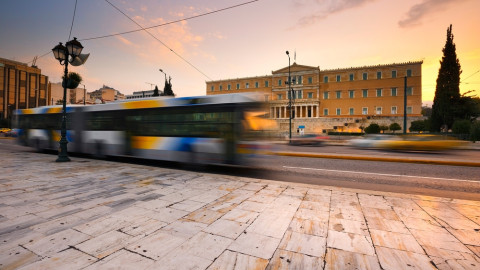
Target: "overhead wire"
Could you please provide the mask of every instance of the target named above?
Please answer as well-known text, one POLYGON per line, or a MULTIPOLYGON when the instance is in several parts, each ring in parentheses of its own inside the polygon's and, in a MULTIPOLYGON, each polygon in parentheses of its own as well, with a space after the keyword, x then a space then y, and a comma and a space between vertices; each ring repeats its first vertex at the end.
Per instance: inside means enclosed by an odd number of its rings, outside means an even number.
POLYGON ((108 3, 118 11, 125 16, 131 21, 141 28, 144 31, 148 34, 153 38, 159 42, 177 56, 196 70, 210 80, 212 80, 211 78, 194 65, 179 54, 176 52, 166 44, 159 39, 154 35, 151 33, 141 25, 134 20, 121 10, 110 2, 109 0, 104 0, 108 3))
POLYGON ((73 16, 70 30, 68 39, 66 40, 68 41, 70 40, 73 27, 74 23, 75 16, 76 12, 77 4, 77 0, 75 0, 75 4, 73 16))

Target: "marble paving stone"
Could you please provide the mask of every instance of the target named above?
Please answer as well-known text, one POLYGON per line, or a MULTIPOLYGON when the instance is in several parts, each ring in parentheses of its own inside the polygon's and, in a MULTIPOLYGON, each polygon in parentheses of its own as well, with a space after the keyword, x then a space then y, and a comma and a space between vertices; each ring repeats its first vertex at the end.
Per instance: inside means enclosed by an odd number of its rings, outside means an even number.
POLYGON ((280 249, 286 250, 307 255, 312 256, 323 258, 325 254, 326 248, 326 238, 312 235, 304 234, 296 232, 291 231, 287 231, 279 246, 280 249))
POLYGON ((199 257, 213 261, 234 241, 231 239, 224 237, 203 232, 200 232, 194 236, 180 246, 174 250, 167 256, 176 256, 176 254, 186 254, 194 256, 199 257))
POLYGON ((431 216, 426 212, 422 210, 409 209, 394 207, 394 210, 399 218, 403 220, 403 219, 408 218, 412 218, 428 220, 434 221, 434 218, 431 216))
POLYGON ((444 249, 461 252, 470 253, 470 250, 456 238, 447 232, 447 233, 434 232, 435 237, 432 237, 432 235, 423 231, 412 229, 410 231, 419 243, 420 245, 424 246, 441 247, 444 249))
POLYGON ((177 235, 173 235, 165 232, 159 231, 144 238, 132 244, 127 246, 126 249, 144 256, 157 261, 166 256, 170 252, 174 249, 178 247, 188 239, 185 237, 181 237, 177 235))
POLYGON ((181 210, 169 208, 164 208, 157 210, 155 215, 149 217, 151 218, 168 223, 171 223, 189 214, 189 212, 181 210))
POLYGON ((288 187, 288 188, 284 190, 281 194, 283 195, 297 197, 301 199, 303 199, 306 194, 308 190, 307 188, 295 187, 288 187))
POLYGON ((237 206, 238 205, 233 203, 220 201, 221 202, 214 202, 204 207, 206 209, 222 213, 226 213, 237 207, 237 206))
POLYGON ((361 221, 342 219, 338 219, 333 217, 329 219, 328 225, 328 229, 340 232, 352 233, 356 234, 365 235, 369 235, 368 229, 366 223, 365 225, 365 221, 361 221))
POLYGON ((184 219, 192 220, 193 221, 207 224, 211 224, 224 215, 224 213, 219 212, 206 209, 200 209, 196 211, 191 213, 184 217, 184 219))
POLYGON ((169 206, 169 208, 171 208, 185 211, 190 212, 192 212, 199 209, 207 204, 208 203, 194 201, 192 200, 185 200, 180 202, 179 202, 169 206))
POLYGON ((323 263, 322 259, 317 257, 309 256, 299 253, 278 249, 277 249, 266 269, 273 270, 305 269, 305 270, 314 269, 322 269, 323 263))
POLYGON ((324 197, 331 197, 332 195, 332 191, 327 189, 309 188, 307 192, 307 195, 313 196, 324 197))
POLYGON ((384 219, 391 220, 400 221, 400 219, 397 215, 394 210, 390 209, 383 209, 366 207, 362 207, 362 211, 363 211, 365 217, 376 217, 380 219, 384 219))
POLYGON ((382 209, 391 209, 391 206, 387 200, 382 196, 378 195, 363 194, 359 193, 358 196, 360 203, 363 207, 375 208, 382 209))
POLYGON ((436 221, 441 225, 450 230, 450 229, 459 230, 466 230, 474 232, 480 231, 480 225, 471 220, 467 218, 459 219, 449 218, 451 219, 440 219, 436 218, 436 221))
POLYGON ((327 251, 325 259, 325 270, 350 269, 378 270, 382 269, 379 264, 378 260, 376 256, 370 256, 362 254, 335 249, 327 248, 327 251))
POLYGON ((250 211, 243 210, 241 209, 235 208, 223 216, 222 219, 225 219, 243 223, 250 224, 258 217, 259 213, 250 211))
POLYGON ((376 246, 388 247, 389 248, 413 252, 421 254, 425 254, 422 248, 411 234, 405 234, 378 230, 370 229, 370 232, 373 243, 376 246))
POLYGON ((480 260, 480 246, 475 246, 467 245, 467 249, 468 247, 480 260))
POLYGON ((69 246, 73 246, 80 243, 92 238, 88 235, 71 229, 68 229, 55 234, 46 236, 42 238, 30 241, 23 245, 27 249, 43 257, 52 255, 59 251, 67 249, 69 246))
POLYGON ((375 253, 373 245, 370 238, 367 236, 349 233, 346 233, 329 230, 327 238, 327 247, 332 248, 340 249, 346 251, 354 252, 373 256, 375 253))
POLYGON ((457 219, 461 220, 466 218, 463 215, 456 211, 452 209, 446 208, 443 209, 426 207, 422 207, 422 209, 430 215, 438 219, 444 219, 442 220, 449 219, 457 219))
POLYGON ((480 263, 476 262, 477 261, 459 260, 447 260, 447 262, 448 266, 452 269, 457 269, 474 270, 478 270, 480 267, 480 263))
POLYGON ((106 233, 110 231, 114 231, 129 225, 130 223, 121 219, 120 217, 107 216, 105 217, 90 221, 86 223, 73 227, 73 229, 92 236, 97 236, 106 233))
POLYGON ((20 246, 16 246, 0 251, 0 269, 16 269, 21 267, 25 265, 28 265, 40 260, 41 257, 30 251, 20 246))
POLYGON ((141 217, 124 227, 119 229, 119 231, 132 236, 148 235, 158 230, 167 225, 167 223, 146 217, 141 217))
POLYGON ((217 258, 212 265, 211 265, 206 269, 211 270, 246 270, 255 269, 262 270, 266 268, 268 263, 268 260, 238 253, 227 250, 225 250, 220 257, 217 258))
POLYGON ((331 208, 330 213, 330 217, 340 219, 344 219, 360 221, 364 221, 365 219, 364 215, 363 215, 362 211, 356 209, 350 208, 331 208))
POLYGON ((269 259, 272 257, 280 242, 280 239, 258 234, 249 232, 242 234, 228 247, 228 250, 234 251, 245 254, 265 259, 269 259))
POLYGON ((431 260, 425 255, 420 254, 411 252, 381 247, 376 248, 378 258, 381 266, 383 269, 388 270, 392 269, 393 270, 401 269, 409 270, 414 269, 423 270, 432 269, 436 269, 431 262, 431 260))
POLYGON ((299 207, 299 208, 304 209, 314 210, 319 211, 329 212, 330 210, 330 203, 328 202, 320 202, 306 201, 302 201, 299 207))
POLYGON ((446 260, 480 260, 480 257, 476 256, 474 253, 467 253, 454 251, 441 248, 442 247, 423 246, 424 249, 427 255, 431 257, 435 257, 442 258, 446 260))
POLYGON ((80 224, 84 223, 84 220, 78 217, 71 215, 70 215, 46 222, 35 225, 31 227, 30 228, 37 232, 47 235, 49 235, 69 229, 80 224))
POLYGON ((83 270, 119 269, 126 270, 137 270, 144 269, 152 265, 155 261, 135 253, 125 250, 121 250, 109 256, 104 259, 90 265, 86 268, 83 270))
POLYGON ((162 258, 158 261, 153 264, 145 269, 152 270, 159 270, 157 269, 166 270, 202 270, 207 268, 212 262, 212 261, 199 257, 188 254, 175 254, 175 256, 167 256, 162 258))
POLYGON ((297 218, 293 218, 288 228, 288 230, 304 234, 326 237, 327 235, 328 228, 328 224, 327 222, 323 222, 310 220, 301 219, 297 218))
POLYGON ((155 199, 157 200, 153 200, 146 202, 140 202, 135 204, 135 206, 143 208, 148 209, 155 211, 158 211, 165 208, 166 207, 173 204, 172 202, 159 199, 155 199))
POLYGON ((162 231, 174 231, 180 233, 179 235, 181 235, 186 238, 192 237, 207 227, 208 225, 203 223, 191 221, 192 220, 178 220, 174 222, 163 228, 162 227, 162 231))
POLYGON ((387 197, 386 197, 385 198, 389 204, 390 205, 394 208, 406 209, 413 210, 417 210, 422 211, 421 207, 417 205, 414 201, 408 198, 387 197))
POLYGON ((468 230, 460 230, 448 229, 448 231, 464 244, 471 245, 476 245, 480 246, 480 231, 468 230))
POLYGON ((207 227, 203 229, 203 231, 209 233, 233 239, 235 239, 247 228, 247 224, 228 220, 224 219, 219 219, 207 227))
POLYGON ((219 201, 232 203, 236 204, 240 204, 242 202, 246 200, 255 193, 254 191, 242 190, 236 190, 232 192, 220 198, 219 197, 219 201))
POLYGON ((329 218, 329 212, 314 210, 312 210, 301 208, 295 213, 295 217, 297 218, 310 220, 322 222, 327 222, 329 218))
POLYGON ((35 263, 29 264, 21 268, 23 270, 28 270, 51 269, 58 269, 58 266, 60 266, 64 269, 81 269, 97 261, 97 259, 89 255, 77 250, 71 248, 56 254, 50 257, 47 257, 40 261, 36 261, 35 263))
POLYGON ((373 229, 381 230, 391 232, 401 233, 408 234, 410 233, 406 226, 405 226, 403 222, 394 220, 388 220, 380 218, 366 216, 366 217, 368 228, 373 229))
POLYGON ((248 183, 248 184, 240 188, 244 190, 254 191, 256 192, 266 187, 267 185, 260 183, 248 183))
POLYGON ((282 212, 264 212, 258 216, 258 217, 247 229, 248 232, 252 232, 263 235, 277 238, 281 239, 292 221, 293 215, 288 213, 282 212))
POLYGON ((74 245, 74 247, 86 253, 99 259, 101 259, 119 250, 133 242, 141 238, 138 237, 133 237, 123 233, 116 231, 110 231, 110 232, 97 236, 79 244, 74 245))
POLYGON ((228 194, 229 193, 228 191, 216 190, 212 190, 190 198, 190 200, 200 202, 202 202, 206 204, 210 203, 228 194))
POLYGON ((266 204, 270 204, 274 202, 277 197, 268 195, 257 195, 257 194, 248 198, 249 201, 259 202, 260 203, 266 204))
POLYGON ((94 207, 86 209, 86 210, 73 214, 72 217, 76 217, 80 218, 84 220, 89 220, 96 217, 101 217, 105 215, 107 215, 111 213, 111 208, 106 206, 94 206, 94 207))
POLYGON ((243 201, 240 205, 239 203, 238 208, 243 210, 252 211, 260 213, 264 211, 269 205, 270 204, 266 204, 253 201, 245 200, 247 201, 243 201))
POLYGON ((414 218, 406 218, 401 220, 403 221, 403 222, 406 227, 411 230, 412 229, 423 231, 439 233, 448 233, 448 231, 443 227, 435 221, 430 220, 426 220, 414 218))

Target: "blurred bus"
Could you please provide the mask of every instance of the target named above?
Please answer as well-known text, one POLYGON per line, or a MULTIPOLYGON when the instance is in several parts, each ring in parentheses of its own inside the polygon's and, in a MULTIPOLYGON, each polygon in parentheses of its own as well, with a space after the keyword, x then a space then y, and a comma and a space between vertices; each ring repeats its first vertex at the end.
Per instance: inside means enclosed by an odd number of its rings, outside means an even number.
MULTIPOLYGON (((130 156, 151 159, 206 164, 248 164, 249 158, 265 150, 265 144, 261 143, 261 136, 266 134, 267 129, 275 129, 274 120, 265 118, 266 109, 257 95, 243 94, 227 94, 222 95, 176 98, 158 97, 154 98, 131 100, 91 106, 73 105, 67 106, 67 131, 68 151, 95 155, 99 157, 108 156, 130 156)), ((62 116, 62 106, 47 106, 38 108, 18 110, 15 113, 14 124, 18 131, 18 140, 21 144, 33 147, 40 151, 47 149, 58 149, 59 145, 62 116)))

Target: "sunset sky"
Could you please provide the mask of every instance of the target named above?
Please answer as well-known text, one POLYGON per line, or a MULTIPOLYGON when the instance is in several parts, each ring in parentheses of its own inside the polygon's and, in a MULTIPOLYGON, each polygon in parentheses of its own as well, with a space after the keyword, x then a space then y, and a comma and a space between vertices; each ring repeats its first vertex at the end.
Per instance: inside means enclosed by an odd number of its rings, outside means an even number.
MULTIPOLYGON (((474 90, 480 95, 480 0, 283 0, 117 0, 78 0, 71 38, 76 37, 83 43, 85 53, 91 53, 86 65, 69 69, 82 74, 88 92, 107 85, 127 94, 137 91, 151 89, 150 83, 156 84, 163 90, 164 76, 158 69, 162 69, 172 78, 173 90, 178 96, 204 95, 206 87, 205 81, 267 75, 272 71, 288 66, 288 58, 284 51, 290 50, 292 59, 296 53, 296 62, 303 65, 318 66, 322 69, 342 68, 423 60, 423 102, 430 105, 433 100, 437 75, 448 26, 452 24, 457 53, 463 71, 461 77, 461 91, 474 90), (145 28, 242 4, 247 4, 212 14, 147 30, 156 38, 143 31, 103 38, 93 38, 141 28, 134 21, 145 28), (122 14, 119 10, 129 16, 132 20, 122 14)), ((1 0, 0 5, 0 57, 23 62, 31 62, 35 56, 40 56, 36 63, 52 82, 59 82, 64 68, 54 59, 51 49, 60 42, 66 42, 69 36, 76 0, 1 0)))

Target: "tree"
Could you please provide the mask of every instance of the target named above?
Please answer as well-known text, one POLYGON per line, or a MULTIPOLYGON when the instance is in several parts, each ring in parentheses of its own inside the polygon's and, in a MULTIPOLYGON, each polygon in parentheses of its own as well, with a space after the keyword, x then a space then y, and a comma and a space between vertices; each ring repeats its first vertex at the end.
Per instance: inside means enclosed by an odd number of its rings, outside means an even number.
POLYGON ((430 122, 427 118, 426 120, 422 120, 412 121, 411 124, 410 129, 409 127, 410 132, 421 132, 425 131, 430 130, 430 122))
POLYGON ((384 132, 390 128, 386 125, 382 125, 381 124, 380 129, 382 132, 382 133, 386 133, 384 132))
POLYGON ((470 138, 473 142, 480 141, 480 121, 476 120, 478 121, 474 121, 472 125, 471 124, 470 134, 470 138))
POLYGON ((170 75, 169 78, 168 83, 165 79, 165 83, 163 95, 166 96, 175 96, 175 95, 172 89, 171 79, 170 75))
POLYGON ((64 88, 66 83, 66 88, 71 89, 76 89, 78 86, 83 80, 81 76, 78 73, 74 72, 69 72, 66 79, 66 81, 64 76, 62 77, 63 79, 62 85, 64 88))
POLYGON ((422 106, 421 113, 422 115, 427 117, 431 117, 432 113, 432 107, 424 106, 422 106))
POLYGON ((153 95, 154 97, 161 96, 159 94, 159 90, 157 86, 156 85, 154 91, 153 95))
POLYGON ((436 83, 436 88, 434 100, 432 108, 431 125, 431 131, 439 131, 441 127, 446 126, 447 128, 452 127, 455 117, 455 107, 459 101, 460 95, 459 85, 460 81, 461 67, 456 54, 456 47, 453 41, 452 26, 451 24, 447 31, 447 38, 445 46, 443 49, 443 56, 440 62, 440 67, 436 83))
POLYGON ((452 132, 455 134, 469 134, 470 132, 471 124, 470 120, 463 119, 459 119, 455 121, 452 126, 452 132))
POLYGON ((367 127, 365 129, 365 133, 370 134, 376 134, 380 133, 380 126, 378 124, 374 123, 371 124, 367 127))
POLYGON ((465 119, 473 121, 475 119, 480 116, 480 98, 477 97, 473 95, 472 96, 468 95, 476 91, 472 90, 461 95, 458 102, 458 106, 456 106, 455 110, 457 119, 465 119))
POLYGON ((390 123, 389 129, 395 133, 395 131, 400 130, 401 130, 401 126, 397 123, 392 123, 391 125, 390 123))
POLYGON ((56 101, 55 105, 62 105, 63 103, 63 99, 60 99, 56 101))

